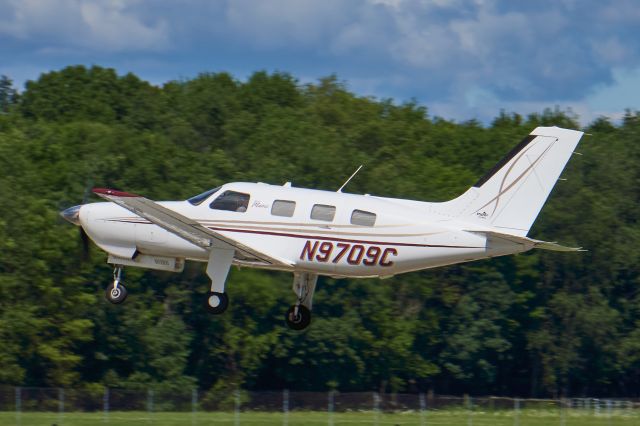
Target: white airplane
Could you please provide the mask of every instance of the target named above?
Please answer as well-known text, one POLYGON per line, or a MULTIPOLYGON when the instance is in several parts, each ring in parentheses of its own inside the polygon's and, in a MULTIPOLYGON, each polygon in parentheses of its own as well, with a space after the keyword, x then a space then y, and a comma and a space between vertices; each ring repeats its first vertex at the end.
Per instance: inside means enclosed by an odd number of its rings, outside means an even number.
POLYGON ((82 228, 95 244, 108 253, 108 263, 114 265, 114 279, 107 289, 105 298, 117 305, 125 300, 127 292, 121 280, 122 268, 126 265, 181 273, 187 260, 207 262, 206 272, 212 281, 206 300, 207 309, 215 315, 224 312, 228 305, 225 282, 231 265, 288 271, 294 274, 295 304, 287 310, 286 321, 291 329, 302 330, 310 324, 313 295, 319 275, 356 278, 375 277, 384 278, 403 273, 446 265, 523 252, 536 248, 561 251, 576 251, 580 250, 530 238, 526 236, 584 132, 552 127, 538 127, 471 188, 451 201, 436 203, 343 193, 341 188, 336 192, 296 188, 288 182, 281 186, 258 183, 228 183, 184 201, 155 202, 141 196, 115 190, 97 188, 92 191, 109 202, 83 204, 60 212, 64 218, 82 228))

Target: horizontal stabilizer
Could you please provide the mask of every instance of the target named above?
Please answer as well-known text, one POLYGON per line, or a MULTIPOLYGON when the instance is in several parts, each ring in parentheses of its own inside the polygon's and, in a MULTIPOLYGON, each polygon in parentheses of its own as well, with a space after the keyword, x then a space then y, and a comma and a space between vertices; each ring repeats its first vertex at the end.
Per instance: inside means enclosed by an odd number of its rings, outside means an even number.
POLYGON ((534 248, 555 251, 571 252, 586 251, 580 247, 576 248, 565 246, 552 242, 543 241, 515 235, 483 230, 466 230, 470 232, 483 235, 487 237, 508 241, 512 243, 524 245, 528 249, 534 248))
POLYGON ((571 252, 581 252, 588 251, 580 247, 570 247, 561 245, 554 242, 549 242, 538 240, 533 240, 535 243, 534 249, 535 248, 554 251, 571 252))

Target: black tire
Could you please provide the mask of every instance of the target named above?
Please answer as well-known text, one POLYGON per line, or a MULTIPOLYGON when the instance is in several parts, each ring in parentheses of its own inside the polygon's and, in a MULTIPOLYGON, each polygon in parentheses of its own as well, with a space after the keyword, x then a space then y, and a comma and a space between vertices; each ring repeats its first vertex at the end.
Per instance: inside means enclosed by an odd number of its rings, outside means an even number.
POLYGON ((294 313, 297 305, 292 305, 288 310, 285 317, 286 322, 289 328, 293 329, 298 331, 306 328, 310 325, 311 319, 311 314, 310 310, 306 307, 302 305, 297 306, 298 310, 297 316, 294 313))
POLYGON ((208 312, 215 315, 224 313, 227 309, 229 304, 229 299, 226 293, 213 292, 209 292, 205 300, 205 306, 208 312))
POLYGON ((105 297, 110 303, 115 304, 120 304, 126 300, 128 293, 125 286, 121 283, 118 284, 117 289, 112 282, 107 288, 105 292, 105 297))

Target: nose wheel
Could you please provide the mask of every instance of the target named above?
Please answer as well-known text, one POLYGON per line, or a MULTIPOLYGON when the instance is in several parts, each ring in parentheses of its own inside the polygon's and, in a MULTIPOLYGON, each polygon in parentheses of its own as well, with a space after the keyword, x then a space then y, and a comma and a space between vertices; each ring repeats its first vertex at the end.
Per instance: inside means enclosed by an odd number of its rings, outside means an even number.
POLYGON ((126 289, 121 280, 122 271, 122 267, 116 266, 113 273, 114 279, 112 283, 107 288, 105 292, 105 297, 110 303, 115 304, 120 304, 124 302, 128 294, 126 289))

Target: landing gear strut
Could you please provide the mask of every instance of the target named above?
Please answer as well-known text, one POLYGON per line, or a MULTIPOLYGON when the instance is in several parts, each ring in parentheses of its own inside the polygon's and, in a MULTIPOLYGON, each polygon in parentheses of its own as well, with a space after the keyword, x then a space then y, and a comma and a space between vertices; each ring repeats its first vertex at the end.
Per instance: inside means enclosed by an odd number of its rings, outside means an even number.
POLYGON ((302 273, 296 273, 294 276, 293 290, 297 297, 296 303, 289 308, 285 316, 285 320, 288 326, 294 330, 302 330, 308 327, 311 321, 311 315, 312 301, 318 277, 316 274, 302 273))
POLYGON ((122 267, 118 265, 114 266, 113 279, 114 277, 113 283, 108 286, 105 293, 105 298, 113 304, 120 304, 124 302, 127 297, 127 291, 121 280, 122 271, 122 267))

